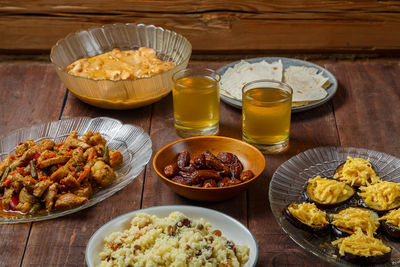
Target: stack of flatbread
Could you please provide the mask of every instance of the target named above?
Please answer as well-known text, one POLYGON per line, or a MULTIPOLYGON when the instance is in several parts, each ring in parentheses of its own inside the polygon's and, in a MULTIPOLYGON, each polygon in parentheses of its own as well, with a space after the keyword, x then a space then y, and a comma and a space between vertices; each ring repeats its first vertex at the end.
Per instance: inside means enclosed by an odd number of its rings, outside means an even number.
POLYGON ((284 70, 281 60, 270 63, 263 61, 255 63, 249 63, 243 60, 233 67, 228 68, 221 78, 221 92, 226 95, 238 100, 242 100, 242 89, 245 84, 254 80, 267 79, 275 80, 287 83, 293 90, 293 106, 301 106, 321 100, 327 96, 326 88, 330 87, 330 82, 328 78, 324 77, 318 69, 310 67, 300 66, 290 66, 284 70))

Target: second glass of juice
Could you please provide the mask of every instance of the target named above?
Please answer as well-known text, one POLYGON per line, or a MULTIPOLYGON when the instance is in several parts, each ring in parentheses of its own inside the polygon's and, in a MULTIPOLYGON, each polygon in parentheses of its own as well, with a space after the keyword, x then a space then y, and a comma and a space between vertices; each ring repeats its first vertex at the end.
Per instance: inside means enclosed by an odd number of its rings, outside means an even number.
POLYGON ((292 96, 292 90, 290 86, 282 82, 271 80, 258 80, 245 84, 242 90, 242 138, 247 142, 254 145, 262 152, 266 154, 271 154, 280 153, 288 149, 289 141, 289 136, 291 116, 292 96))
POLYGON ((197 68, 195 69, 185 69, 178 72, 173 75, 173 104, 174 122, 176 133, 182 137, 187 137, 205 135, 214 135, 218 133, 219 129, 219 106, 220 102, 219 89, 219 85, 220 75, 212 69, 197 68))

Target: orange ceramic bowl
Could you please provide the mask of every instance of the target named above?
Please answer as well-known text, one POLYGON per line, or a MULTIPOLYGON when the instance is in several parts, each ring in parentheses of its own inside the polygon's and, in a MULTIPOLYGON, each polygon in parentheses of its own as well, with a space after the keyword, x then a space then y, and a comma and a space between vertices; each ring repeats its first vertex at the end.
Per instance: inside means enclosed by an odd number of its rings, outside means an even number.
POLYGON ((227 137, 217 136, 202 136, 200 137, 193 137, 179 140, 164 147, 156 154, 153 160, 153 167, 161 179, 174 191, 181 196, 194 200, 211 202, 224 200, 232 197, 247 189, 249 186, 259 178, 265 167, 265 160, 264 156, 258 149, 251 145, 240 140, 227 137), (183 185, 172 181, 164 175, 164 167, 170 164, 176 162, 178 154, 186 150, 189 151, 193 157, 207 150, 216 155, 219 152, 230 152, 236 155, 242 163, 245 170, 250 170, 254 173, 254 177, 242 183, 225 187, 205 188, 183 185))

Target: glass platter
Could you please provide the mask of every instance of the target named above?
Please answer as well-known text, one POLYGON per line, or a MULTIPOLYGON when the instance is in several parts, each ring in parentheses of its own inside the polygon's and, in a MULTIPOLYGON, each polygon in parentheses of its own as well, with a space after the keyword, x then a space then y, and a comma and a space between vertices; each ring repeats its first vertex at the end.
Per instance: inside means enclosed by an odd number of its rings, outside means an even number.
MULTIPOLYGON (((274 174, 270 183, 269 190, 269 200, 272 211, 278 223, 291 239, 304 249, 321 258, 333 264, 340 266, 353 266, 353 265, 335 256, 335 248, 331 243, 330 236, 323 237, 312 234, 295 227, 283 217, 282 212, 290 202, 295 202, 300 203, 304 201, 302 194, 307 180, 318 175, 322 177, 332 177, 337 166, 345 161, 347 156, 356 157, 367 159, 372 163, 379 177, 383 180, 396 182, 400 183, 400 159, 387 154, 370 150, 358 148, 332 147, 320 147, 308 150, 293 157, 281 165, 274 174)), ((400 264, 400 242, 391 241, 382 235, 378 235, 385 243, 392 247, 392 256, 390 261, 378 266, 392 266, 400 264)))
MULTIPOLYGON (((313 101, 306 105, 302 106, 292 107, 292 113, 300 112, 312 109, 321 105, 327 102, 333 97, 337 90, 337 81, 334 75, 324 68, 316 64, 310 62, 297 59, 281 57, 262 57, 258 58, 246 59, 245 61, 249 63, 255 63, 263 61, 270 63, 275 62, 281 60, 284 70, 290 66, 299 66, 312 67, 318 69, 323 75, 323 76, 328 78, 331 84, 326 90, 328 94, 325 98, 318 101, 313 101)), ((242 101, 225 94, 221 90, 220 96, 221 100, 227 104, 239 109, 243 108, 242 107, 242 101)), ((237 61, 226 65, 216 71, 222 76, 228 68, 233 67, 241 61, 237 61)))
POLYGON ((109 197, 126 186, 140 174, 150 159, 152 152, 152 143, 148 134, 141 128, 133 125, 123 124, 117 120, 105 117, 91 118, 83 117, 74 118, 50 122, 16 130, 3 137, 0 138, 0 160, 4 159, 7 155, 14 152, 15 147, 21 142, 32 139, 36 142, 47 138, 53 140, 58 143, 64 140, 69 135, 72 130, 77 130, 79 136, 88 131, 99 132, 107 141, 107 145, 112 149, 119 149, 124 158, 122 166, 117 169, 117 179, 109 186, 99 190, 84 204, 68 210, 44 212, 38 215, 18 217, 0 216, 0 224, 13 223, 20 223, 45 220, 55 218, 76 212, 92 206, 101 201, 109 197))
POLYGON ((235 219, 223 213, 211 209, 193 206, 177 205, 157 206, 130 212, 120 216, 106 223, 95 232, 90 239, 87 245, 85 254, 86 262, 89 267, 100 266, 100 259, 98 255, 104 249, 104 239, 112 233, 129 229, 131 220, 136 214, 141 212, 160 217, 166 217, 172 212, 179 211, 186 215, 189 218, 197 220, 202 218, 211 224, 212 229, 219 229, 228 240, 232 240, 235 244, 248 246, 250 250, 249 259, 243 267, 247 267, 256 266, 258 255, 258 245, 256 240, 250 231, 241 223, 235 219))

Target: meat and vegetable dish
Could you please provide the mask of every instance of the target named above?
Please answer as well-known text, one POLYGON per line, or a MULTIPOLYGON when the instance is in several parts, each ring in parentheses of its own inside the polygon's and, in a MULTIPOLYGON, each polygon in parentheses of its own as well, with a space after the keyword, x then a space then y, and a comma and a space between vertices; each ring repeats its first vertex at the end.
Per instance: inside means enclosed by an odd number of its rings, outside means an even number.
POLYGON ((242 164, 237 156, 229 152, 219 152, 216 156, 209 151, 205 151, 192 158, 189 151, 182 151, 177 158, 177 162, 167 165, 164 169, 164 174, 173 181, 180 184, 199 187, 223 187, 238 184, 246 181, 254 177, 254 173, 250 170, 244 170, 243 164, 242 164))
POLYGON ((19 144, 15 149, 15 154, 10 154, 0 162, 0 187, 1 209, 5 212, 18 212, 24 214, 36 214, 42 211, 60 210, 67 209, 83 204, 92 196, 96 189, 110 185, 117 177, 115 170, 123 163, 123 157, 120 151, 109 149, 104 138, 100 134, 89 131, 79 138, 76 131, 72 131, 65 141, 57 144, 52 140, 46 138, 36 143, 31 139, 19 144))

